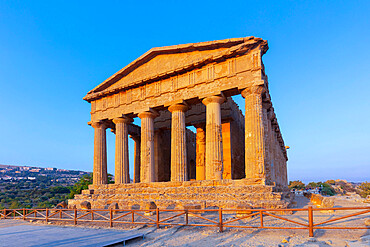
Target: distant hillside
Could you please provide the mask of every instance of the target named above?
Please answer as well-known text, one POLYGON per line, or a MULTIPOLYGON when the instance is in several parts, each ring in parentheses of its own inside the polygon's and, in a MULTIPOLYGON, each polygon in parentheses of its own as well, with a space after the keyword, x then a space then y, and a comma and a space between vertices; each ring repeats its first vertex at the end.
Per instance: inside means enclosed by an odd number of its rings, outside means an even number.
POLYGON ((10 165, 4 165, 0 164, 0 168, 5 168, 12 167, 16 167, 18 166, 10 165))
POLYGON ((70 193, 70 189, 74 184, 80 180, 82 176, 91 174, 89 172, 52 168, 45 168, 24 166, 0 165, 0 208, 25 208, 39 207, 43 208, 48 207, 53 207, 58 203, 66 199, 70 193))

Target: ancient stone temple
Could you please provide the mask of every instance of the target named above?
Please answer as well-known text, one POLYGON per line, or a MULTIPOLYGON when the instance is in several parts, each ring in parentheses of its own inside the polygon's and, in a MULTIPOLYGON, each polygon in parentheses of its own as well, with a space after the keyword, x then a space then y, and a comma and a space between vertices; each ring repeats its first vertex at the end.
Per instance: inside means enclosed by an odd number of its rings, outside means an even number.
POLYGON ((91 125, 94 129, 94 149, 93 184, 80 195, 69 201, 69 205, 78 207, 82 201, 89 201, 93 208, 103 208, 116 202, 121 208, 141 207, 146 204, 154 202, 159 208, 181 208, 187 205, 199 205, 203 208, 210 207, 236 208, 245 205, 268 208, 286 208, 289 203, 287 184, 287 154, 272 103, 262 58, 268 49, 267 41, 253 37, 248 37, 155 48, 152 49, 116 73, 92 90, 83 98, 91 104, 91 125), (107 184, 107 162, 106 131, 109 127, 116 135, 115 158, 115 184, 107 184), (241 112, 231 96, 242 94, 245 100, 245 117, 241 112), (132 180, 129 174, 129 152, 134 152, 134 165, 132 180), (133 150, 129 150, 128 138, 133 138, 135 145, 133 150), (140 126, 132 124, 135 117, 140 118, 140 126), (196 133, 186 127, 195 126, 196 133))

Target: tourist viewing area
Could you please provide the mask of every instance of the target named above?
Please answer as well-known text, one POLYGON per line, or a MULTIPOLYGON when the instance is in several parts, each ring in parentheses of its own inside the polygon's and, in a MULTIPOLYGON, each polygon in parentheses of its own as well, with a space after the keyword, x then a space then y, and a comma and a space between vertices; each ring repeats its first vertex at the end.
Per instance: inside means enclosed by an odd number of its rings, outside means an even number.
POLYGON ((272 104, 262 56, 268 51, 267 41, 253 37, 247 37, 156 48, 152 49, 110 77, 92 90, 83 98, 91 104, 91 119, 89 123, 94 129, 94 147, 93 186, 68 202, 77 207, 83 201, 89 201, 94 208, 102 208, 112 203, 117 203, 120 208, 144 205, 153 202, 164 207, 175 206, 198 205, 202 208, 212 206, 224 206, 234 208, 242 202, 249 205, 282 208, 286 208, 290 202, 287 184, 287 152, 272 104), (115 184, 107 184, 107 161, 106 132, 108 128, 115 134, 115 184), (245 101, 245 117, 231 97, 241 94, 245 101), (134 151, 133 183, 131 183, 129 172, 129 151, 134 151), (134 150, 129 150, 128 137, 134 140, 134 150), (135 117, 140 118, 141 127, 132 123, 135 117), (196 134, 186 127, 195 126, 196 134))

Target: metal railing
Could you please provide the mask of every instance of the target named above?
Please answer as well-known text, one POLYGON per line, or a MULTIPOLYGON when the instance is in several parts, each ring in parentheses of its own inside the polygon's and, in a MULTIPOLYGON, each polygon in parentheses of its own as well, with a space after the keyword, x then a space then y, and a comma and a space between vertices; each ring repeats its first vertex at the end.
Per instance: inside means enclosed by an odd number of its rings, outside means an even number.
POLYGON ((158 229, 161 225, 168 226, 194 226, 217 227, 221 233, 226 228, 245 228, 280 229, 305 229, 309 231, 309 236, 313 238, 315 229, 370 229, 369 227, 363 226, 333 226, 333 222, 337 223, 342 220, 370 213, 370 207, 315 208, 309 206, 308 208, 294 209, 221 209, 147 209, 149 210, 139 209, 47 209, 4 209, 0 211, 0 219, 5 219, 10 218, 28 220, 42 220, 47 222, 54 221, 62 221, 73 222, 74 226, 79 222, 98 222, 109 223, 110 228, 117 224, 144 224, 155 225, 158 229), (314 221, 314 211, 360 211, 329 219, 316 223, 314 221), (267 216, 268 217, 291 223, 296 226, 273 226, 265 224, 267 216), (283 213, 293 213, 296 212, 307 212, 302 216, 307 216, 307 220, 299 217, 301 223, 295 219, 290 219, 283 213), (257 225, 243 220, 260 218, 257 225), (226 215, 230 219, 224 219, 226 215), (239 225, 234 224, 239 222, 239 225))

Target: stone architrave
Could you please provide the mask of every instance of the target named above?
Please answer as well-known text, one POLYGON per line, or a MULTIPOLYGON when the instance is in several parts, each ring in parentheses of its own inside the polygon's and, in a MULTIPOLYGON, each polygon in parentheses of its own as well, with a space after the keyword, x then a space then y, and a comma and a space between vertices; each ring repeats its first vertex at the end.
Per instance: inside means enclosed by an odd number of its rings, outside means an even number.
POLYGON ((133 183, 140 183, 140 166, 141 142, 140 136, 136 136, 130 135, 130 138, 132 138, 134 142, 134 170, 133 183))
POLYGON ((171 181, 188 181, 187 162, 186 137, 185 113, 188 109, 188 106, 181 104, 174 104, 167 109, 172 113, 171 134, 171 181))
POLYGON ((206 144, 206 132, 204 127, 206 126, 202 125, 197 125, 196 128, 196 180, 205 180, 205 164, 206 144))
POLYGON ((222 179, 223 165, 223 152, 222 137, 221 114, 221 103, 223 103, 225 99, 221 96, 213 96, 203 99, 202 103, 206 106, 206 159, 205 163, 206 169, 206 180, 211 180, 222 179))
POLYGON ((128 124, 134 121, 133 119, 124 117, 114 118, 113 122, 116 126, 115 130, 116 130, 115 164, 115 184, 130 183, 129 168, 129 164, 128 141, 128 124))
POLYGON ((96 185, 103 184, 107 184, 108 180, 107 175, 107 162, 106 139, 106 128, 107 128, 105 124, 101 122, 95 122, 91 123, 91 125, 94 129, 94 154, 93 177, 93 184, 96 185))
POLYGON ((242 91, 242 95, 245 99, 245 168, 246 178, 265 178, 265 169, 264 165, 265 157, 265 130, 263 122, 263 116, 262 95, 266 90, 264 86, 253 86, 242 91))
POLYGON ((146 111, 137 115, 141 120, 141 158, 140 167, 141 165, 140 172, 140 182, 155 182, 155 177, 154 142, 154 118, 158 116, 158 113, 151 111, 146 111))

